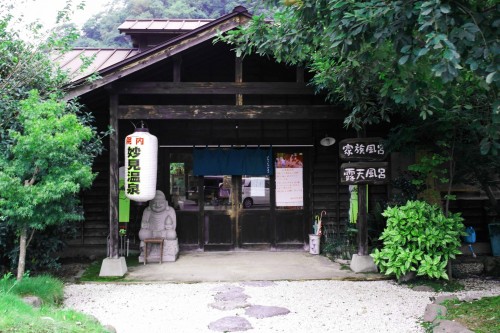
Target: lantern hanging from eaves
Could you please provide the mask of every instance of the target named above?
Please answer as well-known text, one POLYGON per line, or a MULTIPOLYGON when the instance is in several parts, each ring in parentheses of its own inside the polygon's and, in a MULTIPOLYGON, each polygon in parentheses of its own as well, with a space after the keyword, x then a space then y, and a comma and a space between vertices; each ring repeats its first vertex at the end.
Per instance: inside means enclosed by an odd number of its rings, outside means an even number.
POLYGON ((139 202, 145 202, 153 199, 156 192, 157 170, 158 141, 155 135, 150 134, 148 128, 135 128, 135 132, 127 136, 125 140, 125 194, 130 199, 139 202))

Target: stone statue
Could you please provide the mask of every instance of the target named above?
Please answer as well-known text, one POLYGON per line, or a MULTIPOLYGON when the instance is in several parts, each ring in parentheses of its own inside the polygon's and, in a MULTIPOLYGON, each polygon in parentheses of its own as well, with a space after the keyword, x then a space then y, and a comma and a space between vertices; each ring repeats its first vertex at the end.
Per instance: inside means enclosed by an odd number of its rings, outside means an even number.
MULTIPOLYGON (((169 206, 165 196, 162 191, 157 190, 154 198, 149 202, 149 206, 144 210, 141 222, 141 228, 139 232, 140 244, 140 251, 139 262, 144 262, 144 239, 159 238, 164 239, 162 257, 162 261, 175 261, 178 256, 179 249, 176 231, 176 214, 174 208, 169 206)), ((148 256, 147 261, 160 261, 160 246, 156 244, 148 245, 148 256)))

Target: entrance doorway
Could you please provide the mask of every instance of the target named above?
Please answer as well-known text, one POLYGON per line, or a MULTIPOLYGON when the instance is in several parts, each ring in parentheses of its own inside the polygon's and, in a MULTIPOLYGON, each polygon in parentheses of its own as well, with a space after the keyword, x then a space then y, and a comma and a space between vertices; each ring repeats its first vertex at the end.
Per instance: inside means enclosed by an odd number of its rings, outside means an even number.
POLYGON ((176 149, 169 148, 169 153, 165 155, 168 167, 168 176, 164 178, 168 184, 170 199, 177 213, 177 232, 182 249, 202 249, 206 251, 221 251, 237 249, 268 250, 275 247, 290 248, 301 248, 306 240, 307 232, 306 204, 304 200, 307 187, 304 181, 304 153, 295 150, 290 152, 276 151, 273 155, 274 162, 272 175, 215 175, 195 176, 193 172, 193 152, 175 152, 176 149))

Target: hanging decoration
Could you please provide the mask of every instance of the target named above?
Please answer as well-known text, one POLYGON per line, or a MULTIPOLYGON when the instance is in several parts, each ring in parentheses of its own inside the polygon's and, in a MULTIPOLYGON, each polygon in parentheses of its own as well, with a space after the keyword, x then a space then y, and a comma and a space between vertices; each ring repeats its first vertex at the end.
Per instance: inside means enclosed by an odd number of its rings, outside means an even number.
POLYGON ((119 170, 119 199, 118 203, 119 211, 119 220, 120 224, 121 222, 128 223, 130 219, 130 199, 126 196, 125 191, 125 167, 120 167, 119 170))
POLYGON ((158 142, 157 138, 149 132, 148 128, 141 127, 135 129, 135 132, 127 136, 125 140, 125 169, 126 173, 125 180, 125 194, 130 199, 139 202, 145 202, 153 199, 156 192, 157 168, 158 142))

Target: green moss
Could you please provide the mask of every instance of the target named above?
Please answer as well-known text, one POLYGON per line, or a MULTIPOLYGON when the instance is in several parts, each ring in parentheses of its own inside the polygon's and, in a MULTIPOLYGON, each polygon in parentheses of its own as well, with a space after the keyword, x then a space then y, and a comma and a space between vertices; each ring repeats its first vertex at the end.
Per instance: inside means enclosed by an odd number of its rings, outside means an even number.
MULTIPOLYGON (((117 282, 124 281, 124 277, 100 277, 99 275, 103 258, 90 264, 85 271, 81 277, 79 281, 86 282, 117 282)), ((138 256, 131 256, 124 258, 126 259, 127 267, 134 267, 139 265, 138 256)))
POLYGON ((450 300, 443 303, 447 308, 447 314, 444 319, 457 321, 469 329, 477 333, 483 333, 500 332, 500 296, 493 297, 487 297, 471 302, 463 302, 456 300, 450 300))
POLYGON ((431 287, 434 291, 439 292, 454 292, 464 290, 464 285, 459 282, 455 280, 447 281, 449 280, 441 280, 421 278, 417 278, 413 280, 408 282, 402 282, 403 285, 407 285, 411 288, 414 288, 416 286, 426 286, 431 287))

